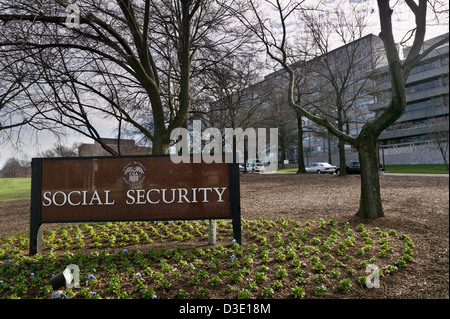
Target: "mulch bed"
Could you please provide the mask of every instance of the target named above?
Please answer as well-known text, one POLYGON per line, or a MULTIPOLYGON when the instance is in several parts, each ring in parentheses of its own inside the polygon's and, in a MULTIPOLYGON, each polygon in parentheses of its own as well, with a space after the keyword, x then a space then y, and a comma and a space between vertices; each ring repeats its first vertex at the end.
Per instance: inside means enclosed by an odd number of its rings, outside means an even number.
MULTIPOLYGON (((241 213, 243 218, 249 220, 265 219, 274 220, 281 217, 296 221, 325 219, 324 220, 334 219, 338 222, 349 221, 353 226, 363 222, 368 227, 379 227, 385 229, 393 229, 408 234, 414 243, 414 263, 407 271, 383 281, 383 294, 374 291, 373 296, 369 294, 364 298, 449 299, 449 181, 447 177, 403 176, 381 175, 380 179, 385 217, 374 220, 364 220, 355 216, 359 203, 360 177, 351 175, 343 177, 332 175, 314 175, 276 174, 272 175, 244 174, 241 177, 241 213)), ((17 234, 29 234, 29 201, 0 202, 0 237, 11 237, 17 234)))

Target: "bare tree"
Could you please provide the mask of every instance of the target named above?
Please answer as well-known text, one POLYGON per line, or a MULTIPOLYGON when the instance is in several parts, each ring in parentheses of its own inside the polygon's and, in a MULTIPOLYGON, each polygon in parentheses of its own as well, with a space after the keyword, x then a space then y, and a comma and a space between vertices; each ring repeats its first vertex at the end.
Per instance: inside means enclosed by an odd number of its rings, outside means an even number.
POLYGON ((20 160, 16 158, 8 158, 1 170, 0 171, 0 177, 7 178, 29 177, 30 176, 31 166, 30 161, 24 160, 20 160))
POLYGON ((295 146, 298 145, 297 141, 298 135, 296 131, 297 127, 296 122, 292 119, 296 119, 296 113, 289 105, 286 100, 285 91, 283 92, 279 86, 271 89, 271 96, 267 99, 268 105, 264 110, 265 116, 265 124, 267 127, 278 128, 279 160, 278 162, 281 169, 285 169, 285 163, 287 152, 295 146))
POLYGON ((449 153, 448 154, 449 148, 449 134, 448 121, 443 120, 439 118, 434 118, 430 120, 431 124, 435 126, 435 131, 427 135, 433 143, 431 147, 438 149, 446 166, 447 170, 449 170, 449 165, 448 161, 449 153))
POLYGON ((449 170, 448 156, 449 144, 449 132, 448 130, 446 131, 442 131, 437 133, 436 132, 434 136, 436 144, 442 156, 444 162, 446 166, 447 170, 449 170))
POLYGON ((70 147, 63 145, 59 143, 55 143, 52 148, 38 153, 36 157, 47 157, 45 158, 54 157, 74 157, 78 156, 78 150, 79 144, 75 143, 70 147))
POLYGON ((303 2, 295 2, 291 1, 287 4, 282 4, 279 0, 274 1, 266 1, 278 14, 278 24, 281 28, 280 35, 276 34, 268 20, 263 19, 255 3, 251 2, 256 19, 256 23, 251 22, 243 16, 243 20, 265 45, 267 54, 274 60, 278 62, 289 75, 288 101, 291 106, 304 116, 318 124, 323 126, 331 133, 347 143, 355 146, 358 150, 361 167, 361 190, 359 211, 356 215, 367 218, 376 218, 384 216, 381 199, 380 190, 377 154, 377 143, 379 135, 402 115, 406 106, 406 97, 405 90, 406 80, 411 69, 437 46, 449 41, 448 34, 444 39, 422 51, 426 30, 427 0, 419 0, 418 4, 411 0, 404 1, 415 17, 415 27, 412 36, 414 40, 410 50, 405 60, 400 58, 392 27, 392 18, 393 10, 390 6, 390 1, 384 0, 378 0, 379 15, 381 30, 380 37, 383 41, 386 56, 391 76, 392 94, 392 100, 386 109, 379 115, 363 126, 358 136, 354 137, 339 129, 327 119, 321 116, 313 114, 295 102, 295 73, 288 61, 288 38, 287 25, 294 12, 301 6, 303 2))
MULTIPOLYGON (((300 63, 300 66, 296 68, 295 87, 296 92, 294 94, 295 102, 300 105, 308 109, 309 101, 313 99, 310 96, 314 94, 315 90, 311 90, 311 85, 309 84, 310 74, 311 70, 308 63, 300 63)), ((297 129, 297 159, 298 167, 297 174, 307 173, 306 172, 304 157, 304 147, 303 143, 304 137, 304 131, 310 128, 306 124, 306 118, 304 118, 300 112, 296 111, 297 129)))
POLYGON ((28 65, 22 61, 27 58, 25 52, 14 52, 14 57, 3 56, 0 60, 0 143, 8 143, 14 145, 18 150, 23 141, 21 137, 25 132, 29 133, 27 142, 33 141, 33 134, 45 129, 52 132, 57 133, 55 126, 49 125, 37 117, 38 113, 33 106, 28 100, 26 96, 35 81, 37 81, 35 65, 28 65))
POLYGON ((263 123, 263 118, 261 110, 267 101, 268 96, 268 92, 257 83, 259 78, 259 71, 261 67, 256 61, 255 55, 250 52, 238 55, 234 55, 227 60, 217 64, 210 69, 203 78, 202 86, 205 94, 212 98, 208 110, 208 120, 211 126, 221 129, 228 127, 234 129, 239 127, 245 129, 263 123))
POLYGON ((215 62, 208 58, 211 51, 222 60, 240 44, 238 31, 231 22, 232 18, 229 8, 240 11, 240 1, 170 0, 149 0, 138 2, 127 0, 107 1, 85 0, 76 2, 77 23, 67 24, 67 7, 70 2, 61 0, 14 2, 2 0, 0 4, 0 19, 3 23, 0 27, 0 58, 9 60, 12 67, 21 63, 36 67, 35 78, 23 83, 21 97, 28 100, 34 111, 32 122, 28 116, 25 123, 32 123, 38 119, 56 126, 68 128, 95 140, 112 154, 118 154, 102 142, 99 123, 106 119, 111 129, 115 129, 119 135, 126 129, 136 131, 152 142, 153 154, 165 154, 170 144, 170 131, 185 124, 191 102, 191 80, 210 64, 215 62), (15 58, 18 51, 23 55, 15 58))
MULTIPOLYGON (((267 114, 266 112, 270 91, 259 82, 260 78, 260 71, 262 67, 256 56, 255 50, 246 46, 246 51, 241 50, 232 55, 229 59, 217 64, 206 72, 202 86, 205 94, 210 97, 209 106, 206 112, 207 117, 205 122, 220 130, 227 128, 236 129, 241 129, 245 132, 246 128, 261 127, 265 127, 267 114)), ((244 150, 243 159, 246 164, 248 160, 248 141, 244 139, 244 150)), ((239 141, 233 144, 233 150, 236 151, 236 146, 239 141)), ((223 134, 222 139, 226 138, 223 134)), ((247 168, 245 164, 245 171, 247 168)))
MULTIPOLYGON (((329 103, 329 96, 322 91, 324 87, 319 87, 316 85, 318 76, 317 67, 314 63, 309 63, 311 46, 304 40, 301 47, 293 56, 295 59, 292 64, 293 71, 295 72, 294 95, 295 103, 301 106, 310 112, 319 112, 324 116, 329 116, 315 106, 325 105, 328 100, 329 103)), ((296 111, 297 125, 297 129, 298 169, 297 173, 306 173, 304 161, 304 147, 303 143, 304 137, 304 132, 309 132, 309 139, 312 133, 317 136, 322 136, 327 138, 328 142, 328 162, 332 164, 331 155, 331 137, 324 128, 310 121, 299 112, 294 109, 296 111)), ((288 92, 288 87, 286 87, 284 92, 288 92)), ((287 98, 286 93, 286 104, 289 105, 287 98)), ((289 79, 287 76, 286 80, 289 84, 289 79)))
MULTIPOLYGON (((363 108, 357 106, 363 105, 366 100, 375 100, 370 94, 373 90, 373 82, 371 74, 383 62, 381 48, 382 44, 376 42, 377 38, 365 35, 367 28, 367 18, 370 14, 370 9, 366 6, 356 5, 344 7, 342 3, 337 1, 332 4, 330 11, 302 9, 300 15, 309 35, 309 40, 313 42, 311 46, 317 52, 311 62, 315 67, 316 81, 315 85, 321 96, 319 100, 310 102, 319 110, 321 117, 327 117, 330 122, 335 124, 338 130, 352 136, 351 129, 361 128, 365 124, 364 115, 368 113, 367 107, 363 108), (333 45, 337 42, 343 45, 338 49, 334 49, 333 45)), ((345 140, 339 139, 338 143, 340 167, 345 167, 346 163, 345 148, 345 140)), ((347 170, 341 169, 340 174, 345 175, 347 170)))

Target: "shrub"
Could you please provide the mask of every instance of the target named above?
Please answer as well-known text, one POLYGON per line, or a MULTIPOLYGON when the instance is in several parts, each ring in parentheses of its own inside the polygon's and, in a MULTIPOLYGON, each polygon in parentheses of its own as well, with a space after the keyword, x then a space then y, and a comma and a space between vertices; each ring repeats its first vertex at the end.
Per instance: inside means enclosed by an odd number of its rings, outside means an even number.
POLYGON ((294 298, 299 299, 303 298, 305 296, 305 292, 303 288, 298 286, 294 286, 296 287, 291 288, 291 294, 294 298))
POLYGON ((350 291, 352 287, 352 285, 349 279, 344 279, 342 280, 341 280, 338 287, 342 290, 346 292, 350 291))

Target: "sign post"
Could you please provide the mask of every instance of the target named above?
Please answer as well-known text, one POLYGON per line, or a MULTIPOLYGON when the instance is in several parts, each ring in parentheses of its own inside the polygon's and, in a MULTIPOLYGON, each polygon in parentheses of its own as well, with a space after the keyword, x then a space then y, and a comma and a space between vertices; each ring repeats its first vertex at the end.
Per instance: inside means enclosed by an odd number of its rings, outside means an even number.
POLYGON ((216 243, 216 220, 209 220, 209 230, 208 235, 209 241, 209 245, 215 245, 216 243))
POLYGON ((32 180, 30 226, 30 255, 41 251, 40 230, 43 223, 52 223, 123 221, 189 220, 198 219, 212 220, 221 219, 232 219, 234 239, 241 244, 240 192, 238 163, 228 163, 173 163, 168 155, 155 156, 95 157, 73 158, 33 158, 32 163, 32 180))

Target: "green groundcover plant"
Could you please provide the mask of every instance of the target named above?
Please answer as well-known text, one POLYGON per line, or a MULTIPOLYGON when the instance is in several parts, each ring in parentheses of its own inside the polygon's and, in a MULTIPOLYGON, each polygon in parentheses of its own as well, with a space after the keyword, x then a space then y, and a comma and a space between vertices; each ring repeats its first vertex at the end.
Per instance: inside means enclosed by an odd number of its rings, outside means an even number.
POLYGON ((43 251, 41 255, 28 256, 29 237, 19 235, 9 238, 0 238, 0 299, 28 298, 37 299, 50 299, 53 290, 50 281, 53 276, 65 270, 68 265, 78 265, 80 272, 80 288, 65 289, 64 293, 69 298, 98 299, 143 299, 260 298, 344 298, 356 290, 361 298, 368 290, 368 279, 376 277, 382 282, 388 276, 393 276, 414 264, 413 242, 408 236, 396 230, 385 230, 331 220, 308 220, 296 221, 280 218, 276 220, 242 220, 242 246, 234 240, 231 221, 217 220, 217 245, 208 245, 208 221, 115 222, 74 224, 43 230, 43 251))

